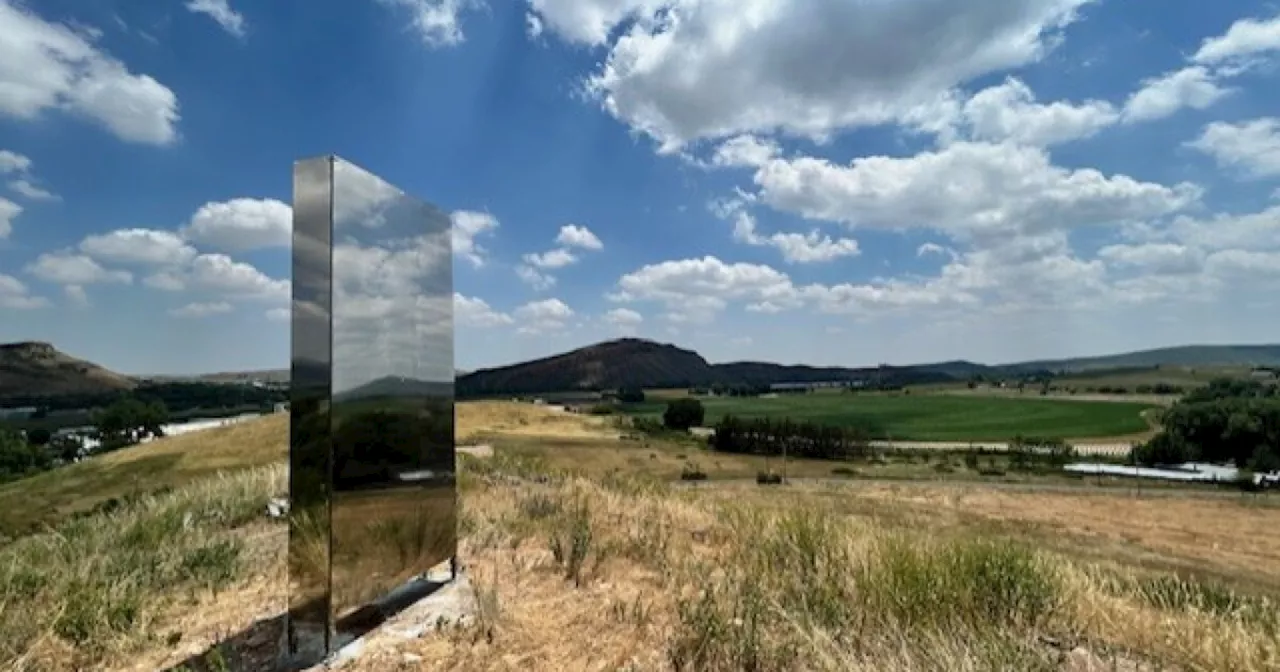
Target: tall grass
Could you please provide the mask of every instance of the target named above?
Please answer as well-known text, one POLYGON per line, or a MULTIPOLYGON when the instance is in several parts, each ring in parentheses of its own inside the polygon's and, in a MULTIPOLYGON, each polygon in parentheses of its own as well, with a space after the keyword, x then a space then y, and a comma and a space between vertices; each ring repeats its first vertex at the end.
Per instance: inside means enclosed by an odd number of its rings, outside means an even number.
POLYGON ((58 666, 79 667, 121 652, 160 634, 155 619, 172 600, 195 596, 199 591, 218 590, 240 577, 245 569, 243 544, 233 530, 261 516, 266 501, 286 488, 284 467, 269 467, 216 477, 162 495, 143 497, 116 511, 71 520, 40 534, 25 537, 0 550, 0 669, 50 669, 49 656, 60 656, 58 666))

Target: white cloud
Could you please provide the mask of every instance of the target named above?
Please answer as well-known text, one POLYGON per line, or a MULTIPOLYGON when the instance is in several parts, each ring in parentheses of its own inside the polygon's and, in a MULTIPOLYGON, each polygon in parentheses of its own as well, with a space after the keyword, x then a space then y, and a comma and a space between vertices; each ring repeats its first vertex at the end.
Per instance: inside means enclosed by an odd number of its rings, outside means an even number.
POLYGON ((1138 181, 1123 175, 1107 176, 1093 169, 1071 170, 1052 165, 1043 149, 1026 146, 963 142, 904 158, 881 156, 860 157, 845 167, 817 158, 774 159, 757 169, 753 179, 760 188, 758 199, 776 209, 813 219, 840 222, 852 227, 896 230, 929 229, 972 242, 996 242, 1016 233, 1027 234, 1152 218, 1173 213, 1197 203, 1203 190, 1186 182, 1173 187, 1138 181))
POLYGON ((292 235, 292 210, 289 205, 274 199, 237 198, 224 202, 209 202, 200 207, 192 216, 190 222, 182 230, 182 235, 192 241, 212 246, 225 251, 242 251, 271 247, 285 247, 290 244, 292 235))
POLYGON ((6 239, 12 233, 12 222, 24 209, 17 204, 0 196, 0 240, 6 239))
POLYGON ((28 157, 8 150, 0 150, 0 175, 16 173, 25 173, 31 168, 32 162, 28 157))
POLYGON ((80 251, 100 261, 128 265, 132 264, 161 266, 172 265, 182 265, 192 260, 197 254, 196 250, 175 233, 169 231, 134 228, 87 236, 79 245, 80 251))
POLYGON ((479 0, 379 0, 384 5, 402 8, 410 14, 412 27, 418 32, 424 44, 430 48, 438 48, 454 46, 463 42, 465 38, 462 29, 462 16, 465 12, 482 9, 485 4, 479 0))
POLYGON ((693 140, 778 129, 822 140, 838 128, 885 123, 971 79, 1038 61, 1050 50, 1087 0, 995 0, 978 5, 941 0, 904 0, 896 2, 729 0, 531 0, 531 7, 548 29, 569 41, 608 45, 608 55, 586 85, 610 114, 658 140, 670 152, 693 140))
POLYGON ((170 310, 169 313, 171 316, 184 318, 201 318, 215 315, 228 313, 233 310, 230 303, 218 301, 220 302, 193 302, 179 308, 170 310))
POLYGON ((520 334, 538 334, 562 331, 565 327, 565 323, 576 314, 570 307, 556 297, 542 300, 530 302, 516 309, 514 316, 520 325, 517 330, 520 334))
POLYGON ((290 281, 271 278, 250 264, 235 261, 223 254, 201 254, 192 261, 184 279, 186 286, 215 292, 231 298, 250 299, 273 301, 288 301, 291 296, 290 281))
POLYGON ((513 324, 513 319, 509 315, 495 310, 489 306, 487 302, 477 297, 467 297, 455 291, 454 298, 455 323, 460 327, 486 328, 513 324))
POLYGON ((556 244, 596 251, 603 249, 603 245, 599 238, 587 228, 583 226, 570 224, 562 226, 555 240, 556 244))
POLYGON ((243 37, 245 33, 245 21, 243 15, 237 12, 230 7, 227 0, 188 0, 185 6, 189 11, 205 15, 217 22, 227 32, 237 37, 243 37))
POLYGON ((1270 19, 1245 18, 1234 22, 1223 35, 1206 39, 1191 59, 1197 63, 1210 64, 1221 64, 1267 53, 1280 51, 1280 14, 1270 19))
POLYGON ((482 267, 485 263, 487 251, 476 242, 476 238, 487 234, 491 235, 499 226, 498 219, 487 213, 461 210, 451 213, 452 225, 452 242, 454 255, 465 259, 477 268, 482 267))
POLYGON ((27 120, 35 119, 45 110, 60 109, 96 121, 124 141, 166 146, 177 138, 178 102, 174 92, 150 76, 130 72, 124 64, 97 48, 92 34, 61 24, 50 22, 10 0, 0 0, 0 63, 6 64, 0 70, 0 114, 27 120))
POLYGON ((715 257, 707 256, 699 259, 673 260, 645 266, 620 278, 618 282, 619 292, 609 298, 621 301, 655 301, 663 304, 668 311, 668 317, 681 321, 706 323, 733 301, 742 301, 758 307, 798 304, 798 292, 788 276, 768 266, 748 263, 726 263, 715 257))
POLYGON ((268 320, 274 322, 289 322, 292 317, 292 312, 290 308, 272 308, 265 311, 265 315, 268 320))
POLYGON ((530 266, 522 264, 516 266, 515 271, 518 277, 524 282, 537 291, 544 291, 554 287, 556 283, 556 279, 548 274, 541 272, 530 266))
POLYGON ((935 243, 924 243, 918 247, 916 253, 917 257, 922 257, 928 255, 937 255, 955 257, 955 252, 946 247, 935 243))
POLYGON ((780 251, 785 261, 789 263, 814 263, 831 261, 838 258, 856 256, 861 253, 857 241, 847 238, 833 239, 827 235, 822 235, 818 230, 812 230, 804 234, 779 232, 766 236, 757 233, 755 218, 745 211, 739 211, 735 215, 734 239, 755 246, 765 246, 772 247, 780 251))
POLYGON ((45 298, 31 295, 27 287, 18 279, 0 272, 0 309, 32 309, 46 307, 50 304, 45 298))
POLYGON ((82 285, 67 285, 63 288, 65 294, 72 305, 78 307, 87 307, 89 304, 89 299, 85 290, 82 285))
POLYGON ((718 146, 711 160, 712 165, 724 167, 757 167, 780 154, 780 149, 776 143, 770 140, 764 140, 751 135, 741 135, 729 139, 718 146))
POLYGON ((143 284, 151 288, 163 291, 174 292, 183 291, 187 285, 185 277, 180 271, 167 270, 157 272, 150 275, 143 279, 143 284))
POLYGON ((1117 121, 1121 114, 1106 101, 1091 100, 1076 104, 1060 101, 1040 104, 1027 84, 1011 76, 1001 84, 978 92, 963 102, 948 98, 935 105, 923 106, 906 115, 905 121, 921 129, 936 132, 945 143, 961 138, 972 140, 995 142, 1011 141, 1016 143, 1039 146, 1049 146, 1089 137, 1117 121))
POLYGON ((1148 121, 1167 117, 1184 108, 1203 110, 1230 93, 1231 89, 1220 86, 1213 75, 1206 67, 1190 66, 1177 71, 1143 81, 1140 89, 1132 94, 1125 103, 1123 119, 1127 122, 1148 121))
POLYGON ((579 259, 568 250, 563 248, 556 248, 543 253, 534 253, 526 254, 522 257, 526 263, 536 268, 545 269, 555 269, 562 268, 574 263, 579 259))
POLYGON ((1191 147, 1212 156, 1222 167, 1238 168, 1249 177, 1260 178, 1280 176, 1280 118, 1266 117, 1235 124, 1224 122, 1214 122, 1207 125, 1198 138, 1186 144, 1191 147))
POLYGON ((618 308, 608 311, 604 316, 605 321, 613 325, 621 327, 633 327, 643 322, 643 316, 636 311, 624 308, 618 308))
POLYGON ((45 281, 63 285, 80 285, 117 283, 130 284, 134 277, 127 271, 105 269, 90 257, 69 251, 42 254, 32 263, 26 267, 28 272, 45 281))
POLYGON ((29 179, 18 179, 9 182, 9 187, 14 191, 31 200, 57 200, 60 198, 55 194, 34 184, 29 179))
POLYGON ((1098 256, 1111 263, 1136 269, 1146 273, 1169 275, 1196 273, 1202 269, 1204 263, 1203 254, 1196 250, 1185 245, 1173 243, 1147 243, 1139 245, 1120 244, 1108 246, 1099 250, 1098 256))

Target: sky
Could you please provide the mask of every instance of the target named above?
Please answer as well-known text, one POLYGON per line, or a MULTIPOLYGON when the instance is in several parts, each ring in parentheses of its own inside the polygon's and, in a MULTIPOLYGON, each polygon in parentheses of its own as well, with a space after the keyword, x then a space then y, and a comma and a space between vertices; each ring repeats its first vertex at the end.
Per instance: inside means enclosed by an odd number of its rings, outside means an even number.
MULTIPOLYGON (((168 2, 0 0, 0 341, 40 340, 127 374, 188 373, 285 367, 289 357, 293 162, 334 153, 448 214, 452 222, 454 365, 464 370, 525 360, 620 336, 639 336, 695 349, 712 362, 748 359, 821 365, 900 364, 959 359, 991 363, 1118 352, 1166 345, 1280 342, 1280 4, 1170 0, 428 0, 173 0, 168 2)), ((393 272, 382 259, 356 259, 371 276, 393 272)))

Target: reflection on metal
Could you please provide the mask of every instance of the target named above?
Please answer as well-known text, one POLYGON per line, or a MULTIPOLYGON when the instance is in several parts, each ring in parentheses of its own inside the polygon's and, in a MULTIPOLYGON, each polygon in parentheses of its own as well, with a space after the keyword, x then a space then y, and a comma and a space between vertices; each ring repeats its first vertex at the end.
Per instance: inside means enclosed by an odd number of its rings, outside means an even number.
POLYGON ((290 590, 288 645, 290 658, 299 661, 318 660, 401 608, 430 568, 453 558, 456 551, 456 508, 453 399, 452 256, 450 220, 446 214, 405 194, 373 175, 333 156, 300 161, 294 167, 293 334, 290 467, 289 562, 290 590))

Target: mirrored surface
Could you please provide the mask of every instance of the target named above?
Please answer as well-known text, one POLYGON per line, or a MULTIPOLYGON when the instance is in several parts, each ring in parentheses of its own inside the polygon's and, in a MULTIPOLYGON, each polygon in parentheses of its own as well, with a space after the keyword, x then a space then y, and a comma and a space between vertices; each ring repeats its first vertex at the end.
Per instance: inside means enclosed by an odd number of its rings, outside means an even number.
MULTIPOLYGON (((304 486, 313 473, 324 472, 321 490, 328 494, 327 524, 315 528, 326 553, 309 554, 324 561, 328 571, 304 570, 295 584, 301 601, 318 577, 328 588, 322 607, 329 625, 323 646, 330 650, 387 615, 386 597, 454 555, 456 547, 456 513, 453 398, 452 261, 450 220, 444 212, 406 195, 379 178, 336 157, 325 161, 330 199, 324 218, 332 223, 324 235, 306 236, 308 245, 329 240, 328 254, 295 246, 295 266, 302 273, 328 265, 329 276, 295 284, 295 372, 303 354, 327 353, 325 373, 301 380, 317 381, 327 376, 326 402, 295 410, 294 465, 301 468, 293 483, 304 486), (322 321, 325 344, 307 342, 303 332, 322 321), (303 426, 309 420, 329 430, 323 438, 313 438, 303 426), (327 286, 327 301, 316 301, 310 287, 327 286)), ((291 565, 301 568, 309 552, 300 517, 290 544, 291 565)), ((310 179, 306 161, 298 163, 298 179, 310 179)), ((313 388, 300 384, 298 401, 309 399, 303 391, 313 388)), ((296 246, 304 236, 295 232, 296 246)))
POLYGON ((304 660, 321 657, 329 650, 330 572, 329 519, 330 515, 332 443, 330 425, 331 350, 330 345, 331 272, 331 161, 326 157, 297 162, 294 168, 291 373, 290 497, 288 570, 289 582, 289 653, 304 660))

